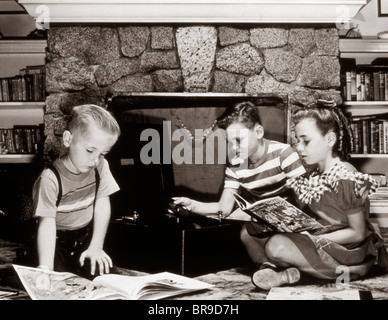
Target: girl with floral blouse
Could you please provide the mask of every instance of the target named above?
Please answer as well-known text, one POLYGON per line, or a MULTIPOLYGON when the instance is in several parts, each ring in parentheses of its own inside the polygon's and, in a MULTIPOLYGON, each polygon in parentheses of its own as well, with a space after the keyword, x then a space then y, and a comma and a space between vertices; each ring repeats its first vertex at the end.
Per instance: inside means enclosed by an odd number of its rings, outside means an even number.
POLYGON ((382 239, 377 230, 369 223, 366 204, 368 195, 376 190, 378 184, 369 175, 358 172, 347 162, 351 149, 352 135, 347 119, 334 103, 326 101, 318 101, 318 103, 298 110, 293 117, 294 128, 297 141, 296 150, 308 169, 306 174, 290 179, 287 184, 295 193, 297 200, 305 211, 316 217, 319 222, 326 227, 319 234, 297 233, 279 233, 274 235, 266 242, 265 251, 269 261, 261 265, 260 269, 253 274, 252 279, 253 284, 262 289, 267 290, 274 286, 297 283, 303 273, 319 279, 337 279, 345 269, 351 281, 367 274, 373 265, 379 265, 388 269, 387 253, 382 239))

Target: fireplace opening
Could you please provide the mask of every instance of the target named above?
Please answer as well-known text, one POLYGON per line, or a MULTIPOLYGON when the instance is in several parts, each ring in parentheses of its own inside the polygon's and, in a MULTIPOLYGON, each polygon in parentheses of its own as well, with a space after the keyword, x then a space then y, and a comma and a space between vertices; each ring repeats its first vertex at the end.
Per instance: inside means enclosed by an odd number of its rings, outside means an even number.
POLYGON ((225 136, 217 133, 217 127, 213 125, 215 120, 229 107, 239 102, 250 101, 256 105, 265 131, 265 138, 290 143, 290 119, 287 96, 275 94, 259 95, 239 94, 145 93, 115 94, 108 103, 108 109, 114 114, 122 129, 122 135, 108 156, 112 173, 122 189, 111 197, 113 218, 131 215, 136 212, 143 221, 152 221, 158 223, 165 219, 165 209, 170 198, 174 196, 186 196, 202 201, 218 201, 223 189, 226 153, 226 141, 225 136))

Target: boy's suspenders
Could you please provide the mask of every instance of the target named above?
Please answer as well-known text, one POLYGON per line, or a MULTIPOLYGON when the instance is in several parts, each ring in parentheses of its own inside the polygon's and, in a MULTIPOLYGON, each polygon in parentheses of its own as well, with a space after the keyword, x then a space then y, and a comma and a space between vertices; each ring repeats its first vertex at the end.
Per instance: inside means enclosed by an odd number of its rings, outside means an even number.
POLYGON ((57 199, 56 203, 56 207, 58 207, 61 199, 62 197, 62 185, 60 176, 58 171, 54 165, 50 164, 48 164, 47 167, 47 169, 50 169, 55 175, 57 179, 58 183, 58 187, 59 187, 57 199))
MULTIPOLYGON (((58 195, 56 203, 57 208, 62 198, 62 184, 61 180, 60 175, 56 167, 52 164, 48 164, 46 168, 51 170, 55 175, 58 181, 59 190, 58 191, 58 195)), ((93 214, 94 212, 94 211, 97 195, 98 190, 100 182, 100 176, 98 171, 96 167, 95 170, 95 177, 96 181, 95 192, 95 196, 93 204, 93 214)))

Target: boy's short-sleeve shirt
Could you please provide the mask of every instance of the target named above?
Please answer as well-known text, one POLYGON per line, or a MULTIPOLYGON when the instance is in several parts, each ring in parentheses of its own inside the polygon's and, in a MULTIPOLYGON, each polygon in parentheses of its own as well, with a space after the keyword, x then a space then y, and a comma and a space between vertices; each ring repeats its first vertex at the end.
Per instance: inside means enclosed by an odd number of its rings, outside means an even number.
POLYGON ((225 175, 225 182, 224 187, 235 189, 243 188, 249 194, 252 199, 259 199, 278 195, 287 190, 286 181, 291 178, 304 174, 306 171, 296 151, 288 144, 270 140, 263 139, 265 148, 264 155, 257 163, 250 165, 231 166, 226 168, 225 175))
MULTIPOLYGON (((51 217, 56 218, 57 230, 72 230, 81 228, 89 224, 93 217, 93 205, 95 197, 96 176, 94 169, 87 173, 74 174, 67 170, 59 158, 53 163, 60 175, 62 184, 62 197, 57 209, 56 203, 58 196, 58 189, 59 191, 58 181, 54 173, 49 169, 44 169, 42 173, 35 183, 33 189, 34 213, 34 217, 51 217)), ((106 197, 118 191, 119 187, 110 171, 108 162, 104 158, 97 167, 100 177, 99 188, 97 194, 97 198, 101 198, 106 197)))

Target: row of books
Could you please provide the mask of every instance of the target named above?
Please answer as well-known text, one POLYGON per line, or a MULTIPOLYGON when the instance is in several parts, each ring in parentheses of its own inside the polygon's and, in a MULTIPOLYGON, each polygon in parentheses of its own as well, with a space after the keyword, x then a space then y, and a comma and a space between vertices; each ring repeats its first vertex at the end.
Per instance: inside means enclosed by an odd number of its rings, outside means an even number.
POLYGON ((388 66, 370 66, 360 65, 354 70, 348 70, 345 72, 346 80, 344 87, 344 100, 349 101, 388 101, 388 66))
POLYGON ((0 78, 0 101, 6 102, 15 101, 44 101, 46 93, 45 90, 45 69, 44 65, 39 65, 37 66, 28 66, 25 68, 20 70, 19 74, 12 77, 0 78))
POLYGON ((357 154, 388 154, 388 114, 382 114, 380 115, 367 116, 353 117, 351 119, 351 128, 353 132, 353 148, 352 153, 357 154))
POLYGON ((388 187, 385 185, 378 188, 377 192, 372 194, 368 196, 369 202, 369 217, 371 221, 377 223, 379 227, 388 228, 388 187))
POLYGON ((11 128, 0 128, 0 154, 36 154, 40 152, 42 144, 43 124, 39 125, 16 125, 11 128))

